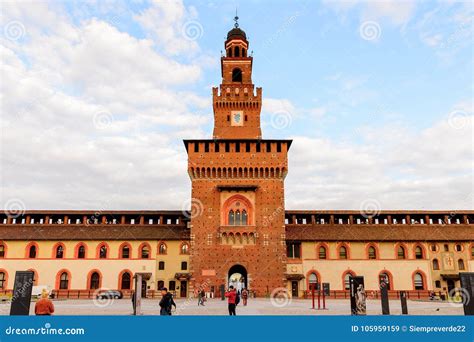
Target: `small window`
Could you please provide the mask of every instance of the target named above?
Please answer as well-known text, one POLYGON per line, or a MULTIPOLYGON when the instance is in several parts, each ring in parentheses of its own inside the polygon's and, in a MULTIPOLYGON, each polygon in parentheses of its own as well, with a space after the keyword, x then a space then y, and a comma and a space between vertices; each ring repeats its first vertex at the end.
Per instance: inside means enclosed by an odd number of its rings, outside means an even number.
POLYGON ((432 266, 433 264, 433 270, 439 270, 439 263, 438 259, 433 259, 432 266))
POLYGON ((339 258, 342 259, 347 259, 347 250, 345 246, 341 246, 339 249, 339 258))
POLYGON ((370 246, 368 250, 368 258, 371 259, 377 259, 377 256, 375 247, 371 246, 370 246))
POLYGON ((141 258, 144 259, 148 259, 150 255, 150 251, 148 246, 146 245, 144 245, 141 250, 141 258))
POLYGON ((460 252, 462 251, 462 245, 460 244, 456 244, 455 247, 455 251, 460 252))
POLYGON ((126 259, 130 258, 130 249, 128 245, 126 245, 122 247, 122 258, 126 259))
POLYGON ((397 257, 399 259, 405 259, 406 257, 405 248, 403 246, 399 246, 398 248, 397 257))
POLYGON ((158 290, 160 290, 164 288, 165 287, 164 285, 164 281, 160 280, 159 282, 158 280, 157 286, 158 290))
POLYGON ((415 249, 415 258, 418 259, 422 259, 424 258, 423 253, 423 251, 421 247, 419 246, 418 245, 415 249))
POLYGON ((0 289, 4 290, 6 286, 6 276, 5 272, 0 272, 0 289))
POLYGON ((344 277, 344 289, 346 290, 350 290, 350 279, 351 275, 350 273, 346 273, 346 275, 344 277))
POLYGON ((248 223, 248 217, 247 212, 244 208, 244 210, 242 210, 242 214, 241 221, 242 225, 247 225, 248 223))
POLYGON ((69 281, 68 273, 67 272, 63 272, 60 276, 60 280, 59 289, 68 289, 68 285, 69 281))
POLYGON ((187 243, 183 243, 181 246, 181 254, 189 254, 189 245, 187 243))
POLYGON ((242 73, 241 69, 237 68, 234 68, 232 72, 232 82, 242 82, 242 73))
POLYGON ((159 254, 166 254, 167 252, 167 248, 165 244, 163 243, 162 242, 159 246, 159 254))
POLYGON ((4 245, 0 245, 0 258, 4 258, 5 256, 5 247, 4 245))
POLYGON ((461 270, 465 270, 465 266, 464 261, 463 259, 459 259, 458 262, 458 269, 461 270))
POLYGON ((80 245, 78 249, 78 253, 77 258, 82 259, 86 258, 85 257, 85 249, 84 245, 80 245))
POLYGON ((194 151, 195 153, 199 152, 199 144, 198 143, 194 143, 194 151))
POLYGON ((37 254, 37 247, 35 245, 31 245, 29 249, 29 258, 36 258, 37 254))
POLYGON ((245 115, 244 117, 244 121, 247 122, 248 120, 248 115, 245 115))
POLYGON ((435 282, 435 287, 437 288, 441 288, 441 281, 437 280, 435 282))
POLYGON ((181 270, 187 270, 187 263, 188 262, 185 261, 181 262, 181 270))
POLYGON ((165 268, 165 263, 164 261, 160 261, 159 264, 159 265, 158 269, 160 270, 164 270, 165 268))
POLYGON ((168 290, 171 291, 175 291, 176 289, 176 281, 172 280, 169 281, 169 286, 168 290))
POLYGON ((55 256, 58 260, 59 259, 63 258, 64 254, 64 247, 61 245, 56 248, 56 252, 55 256))
POLYGON ((444 251, 447 252, 449 251, 449 245, 448 244, 444 244, 443 248, 444 246, 444 251))
POLYGON ((319 249, 319 259, 326 259, 327 255, 327 252, 325 247, 324 246, 320 246, 319 249))
POLYGON ((124 290, 130 290, 131 288, 131 276, 129 272, 126 272, 122 274, 121 285, 121 289, 124 290))
POLYGON ((317 274, 313 273, 311 273, 308 278, 309 288, 310 290, 314 288, 316 291, 316 285, 317 287, 318 279, 317 274))
POLYGON ((419 273, 415 273, 414 278, 414 286, 415 290, 424 290, 424 283, 423 276, 419 273))
POLYGON ((227 121, 230 122, 230 115, 227 115, 227 121))
POLYGON ((436 252, 437 250, 437 245, 436 244, 432 244, 431 243, 430 248, 432 252, 436 252))
POLYGON ((288 243, 287 244, 287 256, 288 258, 299 259, 300 257, 301 242, 290 242, 288 243))
POLYGON ((379 276, 379 286, 381 287, 382 285, 386 286, 388 290, 391 290, 390 278, 388 274, 386 273, 381 273, 379 276))
POLYGON ((104 259, 107 258, 107 247, 105 245, 101 245, 103 246, 100 246, 99 253, 99 257, 100 259, 104 259))
POLYGON ((100 276, 97 272, 93 272, 90 278, 90 289, 99 289, 100 285, 100 276))

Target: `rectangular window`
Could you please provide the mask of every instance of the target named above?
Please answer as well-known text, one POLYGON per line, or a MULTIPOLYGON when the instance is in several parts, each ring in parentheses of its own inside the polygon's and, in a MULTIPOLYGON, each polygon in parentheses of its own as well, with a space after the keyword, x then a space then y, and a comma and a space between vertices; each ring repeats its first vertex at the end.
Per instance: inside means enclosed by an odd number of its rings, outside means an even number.
POLYGON ((217 152, 218 154, 219 150, 219 143, 216 142, 214 148, 215 152, 217 152))
POLYGON ((227 115, 227 121, 230 122, 230 115, 227 115))
POLYGON ((246 152, 250 152, 250 143, 247 142, 246 145, 246 152))
POLYGON ((172 281, 169 281, 169 289, 167 290, 171 291, 175 291, 176 289, 176 282, 174 280, 170 280, 172 281))
POLYGON ((165 263, 164 261, 160 261, 159 264, 159 268, 157 269, 161 270, 164 270, 165 268, 165 263))
POLYGON ((260 143, 257 143, 256 146, 256 152, 261 152, 261 147, 260 143))
POLYGON ((194 152, 197 152, 195 153, 199 152, 199 145, 196 141, 196 143, 194 143, 194 152))
POLYGON ((281 152, 281 144, 279 141, 277 144, 277 151, 278 153, 281 152))
POLYGON ((230 152, 230 146, 229 142, 226 142, 225 145, 225 152, 228 152, 226 153, 230 152))
POLYGON ((269 141, 266 145, 266 152, 271 152, 271 144, 269 141))
POLYGON ((240 152, 240 143, 236 143, 235 146, 235 150, 236 152, 240 152))
POLYGON ((299 259, 300 257, 301 242, 290 242, 288 243, 287 244, 287 256, 288 258, 299 259))
POLYGON ((187 262, 183 261, 182 263, 181 261, 181 270, 187 270, 187 262))
POLYGON ((205 152, 209 152, 209 144, 207 141, 205 144, 205 152))

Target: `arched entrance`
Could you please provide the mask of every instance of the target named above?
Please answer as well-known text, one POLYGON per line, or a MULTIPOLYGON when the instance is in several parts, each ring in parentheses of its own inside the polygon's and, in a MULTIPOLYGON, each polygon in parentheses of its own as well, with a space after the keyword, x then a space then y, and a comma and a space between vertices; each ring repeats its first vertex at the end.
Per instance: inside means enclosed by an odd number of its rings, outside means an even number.
POLYGON ((239 291, 240 291, 244 288, 248 288, 248 277, 246 268, 242 265, 236 264, 229 269, 228 276, 228 282, 227 287, 230 287, 232 285, 239 291))

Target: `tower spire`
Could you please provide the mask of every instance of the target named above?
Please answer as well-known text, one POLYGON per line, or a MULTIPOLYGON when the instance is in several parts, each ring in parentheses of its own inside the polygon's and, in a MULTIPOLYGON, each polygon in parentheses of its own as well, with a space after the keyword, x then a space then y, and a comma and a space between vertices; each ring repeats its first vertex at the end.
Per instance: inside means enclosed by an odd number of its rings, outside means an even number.
POLYGON ((238 21, 239 17, 238 18, 237 7, 236 9, 236 13, 234 19, 235 22, 234 27, 237 28, 239 27, 238 21))

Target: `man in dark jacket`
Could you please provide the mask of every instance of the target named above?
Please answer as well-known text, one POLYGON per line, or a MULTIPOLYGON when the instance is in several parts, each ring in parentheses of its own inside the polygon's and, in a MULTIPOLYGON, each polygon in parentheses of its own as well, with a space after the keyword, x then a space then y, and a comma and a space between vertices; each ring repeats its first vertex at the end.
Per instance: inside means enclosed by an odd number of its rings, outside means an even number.
POLYGON ((161 295, 162 293, 162 298, 159 303, 160 307, 160 315, 171 315, 172 306, 176 307, 172 294, 167 291, 167 288, 162 288, 161 295))

